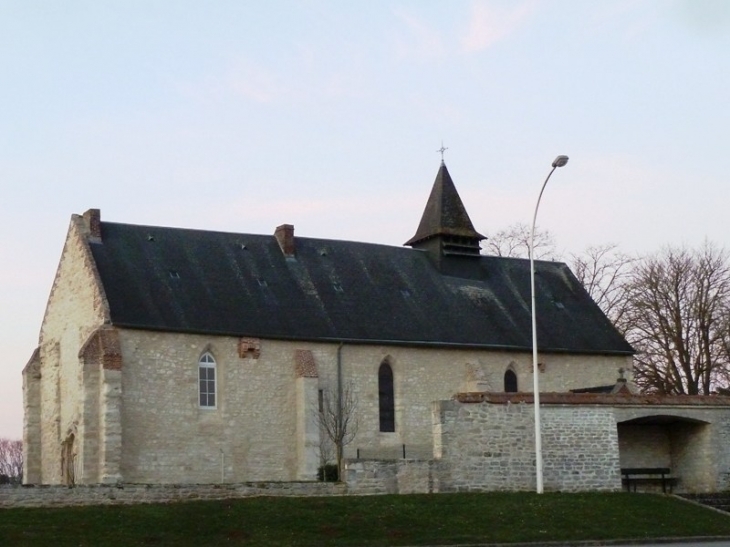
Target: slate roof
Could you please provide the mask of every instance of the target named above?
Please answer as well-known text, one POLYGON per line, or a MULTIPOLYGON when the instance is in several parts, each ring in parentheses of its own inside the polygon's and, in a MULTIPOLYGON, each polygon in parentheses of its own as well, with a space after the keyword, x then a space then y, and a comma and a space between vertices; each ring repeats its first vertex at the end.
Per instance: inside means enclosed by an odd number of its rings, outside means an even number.
POLYGON ((486 238, 475 230, 446 166, 442 161, 416 233, 409 241, 403 244, 412 246, 427 239, 437 236, 458 236, 476 240, 477 242, 486 238))
MULTIPOLYGON (((101 242, 89 242, 110 307, 112 324, 122 327, 280 339, 342 341, 437 346, 463 346, 526 351, 531 350, 529 260, 484 256, 454 259, 448 275, 441 274, 424 250, 375 244, 295 237, 295 258, 286 258, 274 236, 230 233, 101 222, 101 242)), ((540 351, 615 354, 630 354, 634 352, 595 304, 564 263, 536 261, 538 340, 540 351)))

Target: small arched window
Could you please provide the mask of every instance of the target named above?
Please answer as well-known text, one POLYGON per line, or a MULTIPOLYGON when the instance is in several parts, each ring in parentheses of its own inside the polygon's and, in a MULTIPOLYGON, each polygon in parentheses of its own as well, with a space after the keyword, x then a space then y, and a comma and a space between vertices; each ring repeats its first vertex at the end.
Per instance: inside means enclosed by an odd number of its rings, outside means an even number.
POLYGON ((208 351, 201 356, 199 363, 199 405, 203 408, 216 408, 216 361, 208 351))
POLYGON ((393 378, 393 372, 391 367, 387 362, 383 362, 380 367, 378 373, 379 414, 380 432, 395 432, 395 427, 394 391, 393 378))
POLYGON ((510 392, 518 392, 518 381, 516 373, 512 369, 508 369, 504 375, 504 391, 509 393, 510 392))

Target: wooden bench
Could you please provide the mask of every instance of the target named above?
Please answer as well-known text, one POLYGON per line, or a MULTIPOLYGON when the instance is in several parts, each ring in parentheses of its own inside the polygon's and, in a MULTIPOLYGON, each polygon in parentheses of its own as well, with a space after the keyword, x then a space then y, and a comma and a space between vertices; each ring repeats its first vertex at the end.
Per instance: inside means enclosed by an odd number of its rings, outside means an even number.
POLYGON ((633 483, 633 491, 636 492, 636 486, 638 482, 649 483, 661 483, 663 492, 666 493, 666 488, 669 484, 670 494, 675 483, 676 485, 677 478, 670 476, 670 468, 621 468, 622 482, 627 486, 627 491, 631 491, 631 486, 633 483))

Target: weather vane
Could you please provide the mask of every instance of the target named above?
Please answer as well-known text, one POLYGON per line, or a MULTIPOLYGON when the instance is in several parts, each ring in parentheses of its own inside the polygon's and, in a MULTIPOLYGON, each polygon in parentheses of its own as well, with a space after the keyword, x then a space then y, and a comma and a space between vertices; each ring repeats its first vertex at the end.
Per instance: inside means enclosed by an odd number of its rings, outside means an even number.
POLYGON ((436 151, 441 153, 441 162, 444 163, 444 153, 447 149, 448 151, 448 147, 444 147, 443 142, 442 140, 441 147, 441 148, 436 151))

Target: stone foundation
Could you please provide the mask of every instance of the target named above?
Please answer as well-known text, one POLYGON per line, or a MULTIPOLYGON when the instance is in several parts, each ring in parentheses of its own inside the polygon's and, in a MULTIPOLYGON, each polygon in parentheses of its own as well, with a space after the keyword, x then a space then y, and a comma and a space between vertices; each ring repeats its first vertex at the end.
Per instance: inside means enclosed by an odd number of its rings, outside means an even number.
POLYGON ((208 500, 236 499, 261 496, 324 496, 343 495, 347 493, 347 485, 339 483, 299 482, 270 482, 268 483, 249 483, 214 485, 186 484, 179 485, 139 484, 101 485, 80 485, 72 487, 53 485, 0 486, 0 508, 99 505, 114 505, 148 503, 160 503, 208 500))

